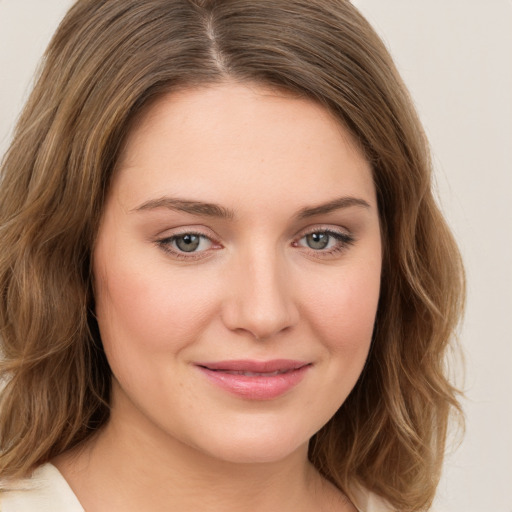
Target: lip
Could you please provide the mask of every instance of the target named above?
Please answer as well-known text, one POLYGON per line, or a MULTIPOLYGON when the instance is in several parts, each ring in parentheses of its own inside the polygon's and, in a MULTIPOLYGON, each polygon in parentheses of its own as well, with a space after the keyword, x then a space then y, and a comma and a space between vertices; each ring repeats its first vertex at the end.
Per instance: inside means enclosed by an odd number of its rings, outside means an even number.
POLYGON ((245 360, 233 360, 196 363, 196 367, 206 376, 211 383, 235 395, 252 400, 269 400, 279 397, 294 388, 303 378, 312 365, 308 362, 285 359, 278 359, 265 361, 245 360))

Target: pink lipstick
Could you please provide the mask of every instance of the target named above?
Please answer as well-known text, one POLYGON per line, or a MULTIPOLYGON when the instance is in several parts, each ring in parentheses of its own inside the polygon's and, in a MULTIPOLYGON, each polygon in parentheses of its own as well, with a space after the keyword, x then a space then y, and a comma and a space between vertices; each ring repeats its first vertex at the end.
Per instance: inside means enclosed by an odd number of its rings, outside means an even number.
POLYGON ((259 400, 268 400, 279 397, 297 385, 303 378, 310 367, 311 363, 301 361, 281 359, 267 361, 235 360, 198 363, 195 364, 212 383, 227 391, 246 399, 259 400))

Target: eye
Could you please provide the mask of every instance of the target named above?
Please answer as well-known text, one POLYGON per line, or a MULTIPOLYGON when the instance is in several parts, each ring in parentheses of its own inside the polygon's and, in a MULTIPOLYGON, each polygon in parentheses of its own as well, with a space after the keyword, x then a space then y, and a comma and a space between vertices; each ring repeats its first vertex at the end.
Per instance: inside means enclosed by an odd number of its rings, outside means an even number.
POLYGON ((174 237, 173 238, 172 242, 177 249, 183 252, 194 252, 198 250, 201 245, 205 245, 203 239, 208 239, 199 235, 193 234, 186 234, 174 237))
POLYGON ((320 232, 314 233, 309 234, 304 237, 307 247, 317 250, 322 250, 328 247, 330 240, 331 242, 331 237, 328 233, 324 232, 320 232))
POLYGON ((299 239, 295 244, 296 246, 305 247, 316 252, 331 254, 345 249, 350 245, 354 243, 354 238, 349 234, 332 230, 317 230, 306 234, 299 239))
POLYGON ((206 236, 199 233, 188 232, 171 236, 157 241, 158 245, 167 252, 179 257, 187 257, 187 254, 191 255, 205 252, 212 248, 214 244, 212 240, 206 236))

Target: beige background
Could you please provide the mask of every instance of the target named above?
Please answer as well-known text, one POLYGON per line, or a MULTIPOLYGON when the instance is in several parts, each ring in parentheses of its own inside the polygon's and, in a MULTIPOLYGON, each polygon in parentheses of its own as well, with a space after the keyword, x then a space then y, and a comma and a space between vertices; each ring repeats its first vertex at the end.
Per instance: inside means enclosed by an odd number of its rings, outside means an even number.
MULTIPOLYGON (((414 98, 431 140, 441 203, 461 245, 466 263, 469 283, 468 309, 461 337, 467 355, 466 390, 467 434, 459 449, 448 457, 436 507, 439 512, 512 512, 512 337, 510 330, 512 305, 512 0, 353 0, 375 26, 388 45, 414 98)), ((36 64, 57 24, 71 2, 67 0, 0 0, 0 155, 6 150, 13 125, 29 89, 36 64)))

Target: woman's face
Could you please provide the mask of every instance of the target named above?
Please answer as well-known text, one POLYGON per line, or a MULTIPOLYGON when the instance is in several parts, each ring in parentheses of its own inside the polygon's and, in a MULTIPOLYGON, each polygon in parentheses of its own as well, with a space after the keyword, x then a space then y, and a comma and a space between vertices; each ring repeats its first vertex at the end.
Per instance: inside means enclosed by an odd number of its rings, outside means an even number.
POLYGON ((321 107, 311 101, 253 86, 225 84, 169 94, 151 106, 131 131, 120 160, 106 205, 94 252, 96 311, 105 351, 113 373, 111 425, 134 429, 143 436, 228 461, 245 462, 278 460, 307 447, 308 439, 330 419, 350 392, 362 371, 370 345, 379 294, 381 266, 381 243, 375 189, 370 168, 348 133, 321 107))

